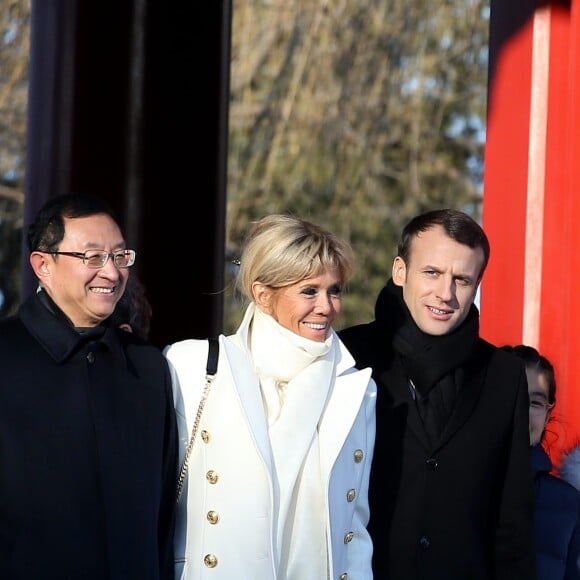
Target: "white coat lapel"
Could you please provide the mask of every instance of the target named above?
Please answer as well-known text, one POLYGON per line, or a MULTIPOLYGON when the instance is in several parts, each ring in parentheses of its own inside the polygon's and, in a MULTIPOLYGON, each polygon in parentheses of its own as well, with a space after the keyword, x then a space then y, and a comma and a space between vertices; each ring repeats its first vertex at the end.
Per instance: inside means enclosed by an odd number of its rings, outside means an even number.
POLYGON ((247 354, 236 342, 235 337, 227 337, 222 342, 224 350, 226 354, 224 363, 223 374, 227 374, 227 380, 231 381, 237 393, 240 406, 245 416, 248 427, 258 449, 269 469, 272 470, 270 446, 267 423, 260 391, 259 383, 247 354))
POLYGON ((330 471, 352 427, 363 401, 371 375, 371 368, 357 371, 344 372, 350 361, 354 362, 350 354, 342 346, 341 353, 346 355, 339 365, 339 372, 345 373, 339 375, 335 381, 334 392, 325 411, 321 422, 319 435, 321 448, 325 451, 321 454, 323 464, 323 468, 326 473, 330 471))

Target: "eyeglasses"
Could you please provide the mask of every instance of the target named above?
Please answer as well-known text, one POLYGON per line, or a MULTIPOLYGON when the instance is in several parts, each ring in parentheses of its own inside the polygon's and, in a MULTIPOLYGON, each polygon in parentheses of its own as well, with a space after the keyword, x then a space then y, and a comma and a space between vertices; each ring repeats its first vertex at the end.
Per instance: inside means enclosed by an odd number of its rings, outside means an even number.
POLYGON ((538 414, 545 413, 550 410, 554 407, 554 403, 551 404, 542 399, 531 399, 529 403, 529 412, 532 414, 538 414))
POLYGON ((111 257, 114 263, 117 268, 130 268, 135 262, 136 252, 133 250, 120 250, 110 253, 103 250, 91 250, 83 252, 73 252, 51 251, 50 254, 55 255, 65 255, 81 259, 86 266, 93 269, 99 269, 104 267, 111 257))

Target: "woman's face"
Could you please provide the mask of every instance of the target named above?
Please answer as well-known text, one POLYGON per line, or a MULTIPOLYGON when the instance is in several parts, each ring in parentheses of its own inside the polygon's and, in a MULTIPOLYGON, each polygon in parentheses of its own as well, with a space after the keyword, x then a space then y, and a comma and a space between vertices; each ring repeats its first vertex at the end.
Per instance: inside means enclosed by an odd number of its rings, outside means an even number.
POLYGON ((254 283, 254 294, 257 305, 274 318, 279 324, 298 335, 319 342, 324 342, 328 335, 336 318, 340 312, 341 306, 342 283, 337 269, 333 268, 314 276, 288 286, 273 291, 260 283, 254 283))
POLYGON ((549 419, 552 406, 549 403, 549 397, 548 384, 545 375, 541 373, 535 368, 526 367, 526 372, 530 405, 529 408, 529 423, 530 445, 538 444, 541 440, 546 425, 549 419))

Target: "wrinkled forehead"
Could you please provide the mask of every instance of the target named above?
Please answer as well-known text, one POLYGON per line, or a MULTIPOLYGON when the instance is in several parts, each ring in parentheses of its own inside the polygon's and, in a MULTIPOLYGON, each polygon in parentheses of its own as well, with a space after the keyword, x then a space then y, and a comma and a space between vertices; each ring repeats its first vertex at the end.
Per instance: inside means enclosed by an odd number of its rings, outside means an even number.
POLYGON ((450 237, 440 225, 418 233, 411 239, 409 250, 409 265, 419 268, 427 266, 432 266, 442 270, 446 270, 453 266, 457 274, 466 274, 478 280, 481 275, 485 259, 484 250, 479 246, 473 248, 450 237))

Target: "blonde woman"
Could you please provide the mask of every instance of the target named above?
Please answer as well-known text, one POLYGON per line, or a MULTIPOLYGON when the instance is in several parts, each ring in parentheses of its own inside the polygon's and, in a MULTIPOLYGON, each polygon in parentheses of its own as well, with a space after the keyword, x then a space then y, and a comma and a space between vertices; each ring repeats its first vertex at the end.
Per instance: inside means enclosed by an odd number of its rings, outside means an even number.
MULTIPOLYGON (((188 473, 179 502, 175 545, 177 578, 233 580, 371 580, 372 545, 366 527, 369 517, 367 493, 374 444, 376 387, 369 369, 359 370, 332 327, 340 312, 342 293, 353 268, 351 247, 320 225, 288 215, 271 215, 251 224, 242 254, 237 285, 249 303, 242 322, 235 335, 219 337, 219 364, 198 424, 198 433, 188 461, 188 473)), ((172 370, 183 460, 202 396, 209 342, 203 340, 183 340, 164 349, 172 370)))

